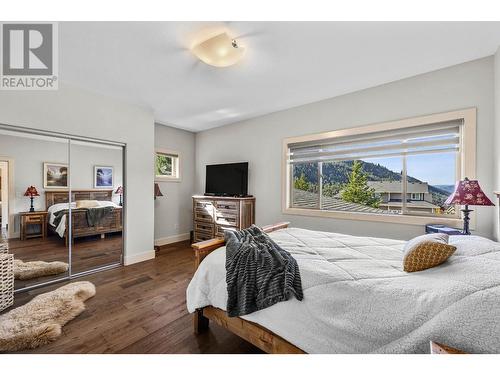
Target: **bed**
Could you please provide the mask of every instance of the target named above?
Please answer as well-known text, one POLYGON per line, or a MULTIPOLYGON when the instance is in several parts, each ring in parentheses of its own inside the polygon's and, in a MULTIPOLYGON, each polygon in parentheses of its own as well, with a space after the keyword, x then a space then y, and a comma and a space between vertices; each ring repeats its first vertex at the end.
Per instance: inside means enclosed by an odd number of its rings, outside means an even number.
MULTIPOLYGON (((122 207, 119 206, 112 202, 113 189, 88 189, 86 190, 71 190, 71 196, 72 218, 71 222, 72 228, 72 238, 100 235, 103 237, 108 233, 121 232, 123 228, 122 225, 122 207), (99 201, 101 206, 109 206, 113 207, 112 211, 97 225, 89 227, 85 209, 77 209, 74 202, 82 200, 95 200, 99 201)), ((48 214, 48 230, 64 239, 67 246, 69 239, 69 232, 66 217, 64 217, 59 226, 53 225, 53 215, 60 210, 68 209, 68 199, 69 195, 67 190, 54 190, 45 192, 45 197, 48 214)))
POLYGON ((225 251, 223 240, 216 239, 194 244, 197 270, 187 289, 187 307, 194 315, 195 331, 199 332, 207 328, 209 319, 225 327, 269 353, 429 353, 429 341, 436 341, 472 353, 500 353, 500 243, 476 236, 451 236, 449 242, 458 248, 449 260, 440 266, 420 272, 408 273, 402 271, 402 251, 406 241, 366 237, 359 237, 287 227, 286 223, 265 228, 276 242, 294 256, 300 269, 304 292, 303 302, 292 299, 239 318, 228 318, 224 311, 227 299, 225 276, 225 251))

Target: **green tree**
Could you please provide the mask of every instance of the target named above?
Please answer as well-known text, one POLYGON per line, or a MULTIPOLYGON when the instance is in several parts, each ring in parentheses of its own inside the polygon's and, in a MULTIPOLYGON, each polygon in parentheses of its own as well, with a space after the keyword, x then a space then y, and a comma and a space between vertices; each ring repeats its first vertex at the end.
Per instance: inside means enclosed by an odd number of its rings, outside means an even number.
POLYGON ((310 187, 310 185, 308 181, 307 181, 304 173, 302 173, 299 178, 295 178, 294 183, 294 188, 299 190, 308 191, 309 191, 310 187))
POLYGON ((324 184, 323 185, 323 189, 322 191, 324 196, 333 197, 335 197, 340 191, 342 187, 342 184, 334 183, 326 183, 324 184))
POLYGON ((341 197, 343 201, 361 204, 373 207, 378 208, 380 201, 376 194, 374 189, 369 187, 366 174, 362 168, 362 164, 359 160, 355 160, 347 183, 341 192, 341 197))
POLYGON ((172 174, 172 158, 169 156, 160 154, 156 154, 156 175, 158 176, 167 175, 167 176, 172 174))

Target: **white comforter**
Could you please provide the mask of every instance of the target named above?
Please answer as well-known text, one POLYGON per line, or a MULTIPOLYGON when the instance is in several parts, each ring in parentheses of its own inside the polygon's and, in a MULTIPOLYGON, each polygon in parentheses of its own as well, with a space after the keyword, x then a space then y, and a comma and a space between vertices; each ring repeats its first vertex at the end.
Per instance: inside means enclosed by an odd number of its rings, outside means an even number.
MULTIPOLYGON (((361 237, 291 228, 271 233, 271 237, 297 260, 300 269, 304 294, 303 302, 293 299, 242 317, 267 328, 308 353, 417 353, 429 351, 429 339, 475 353, 500 353, 500 244, 484 238, 473 236, 451 236, 450 243, 458 247, 456 253, 441 266, 415 273, 407 273, 402 270, 402 252, 405 242, 396 240, 361 237)), ((219 248, 203 260, 187 289, 187 305, 190 312, 209 305, 225 310, 227 297, 225 277, 225 248, 219 248)))
MULTIPOLYGON (((52 226, 54 226, 55 215, 62 210, 69 209, 70 205, 69 203, 60 203, 52 205, 48 208, 49 224, 52 226)), ((58 225, 55 230, 58 235, 62 238, 64 235, 66 228, 67 215, 64 215, 61 219, 58 225)), ((114 207, 120 207, 112 201, 98 201, 100 207, 105 207, 109 206, 114 207)), ((71 209, 76 209, 76 203, 72 201, 71 205, 71 209)))

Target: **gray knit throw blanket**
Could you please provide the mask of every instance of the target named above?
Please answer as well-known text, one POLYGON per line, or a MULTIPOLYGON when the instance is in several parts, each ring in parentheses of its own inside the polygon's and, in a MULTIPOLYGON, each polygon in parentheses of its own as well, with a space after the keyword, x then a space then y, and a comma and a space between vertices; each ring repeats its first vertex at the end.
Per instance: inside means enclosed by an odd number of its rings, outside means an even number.
POLYGON ((286 251, 280 247, 265 233, 255 225, 250 228, 234 232, 225 231, 226 251, 226 276, 228 296, 227 305, 227 314, 231 317, 245 315, 271 306, 279 302, 287 300, 293 295, 298 300, 303 300, 303 294, 299 269, 296 260, 286 251))

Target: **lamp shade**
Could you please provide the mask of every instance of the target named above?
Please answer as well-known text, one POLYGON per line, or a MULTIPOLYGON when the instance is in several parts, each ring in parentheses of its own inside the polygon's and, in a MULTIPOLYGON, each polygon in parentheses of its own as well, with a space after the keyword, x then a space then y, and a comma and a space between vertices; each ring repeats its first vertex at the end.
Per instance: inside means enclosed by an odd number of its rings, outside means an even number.
POLYGON ((154 186, 154 195, 155 199, 157 197, 163 196, 163 195, 159 187, 158 183, 155 183, 154 186))
POLYGON ((24 196, 34 197, 35 196, 39 196, 39 194, 35 186, 29 186, 24 194, 24 196))
POLYGON ((219 34, 207 39, 200 43, 192 47, 192 51, 200 60, 209 65, 217 67, 226 67, 237 63, 244 55, 244 48, 238 45, 236 41, 230 37, 227 33, 223 32, 219 34))
POLYGON ((122 186, 118 186, 115 192, 115 194, 119 194, 122 195, 123 193, 123 188, 122 186))
POLYGON ((450 205, 454 204, 461 205, 473 205, 490 206, 494 206, 494 205, 482 190, 477 180, 470 180, 466 178, 465 179, 457 182, 455 186, 454 192, 449 196, 445 203, 445 204, 450 205))

